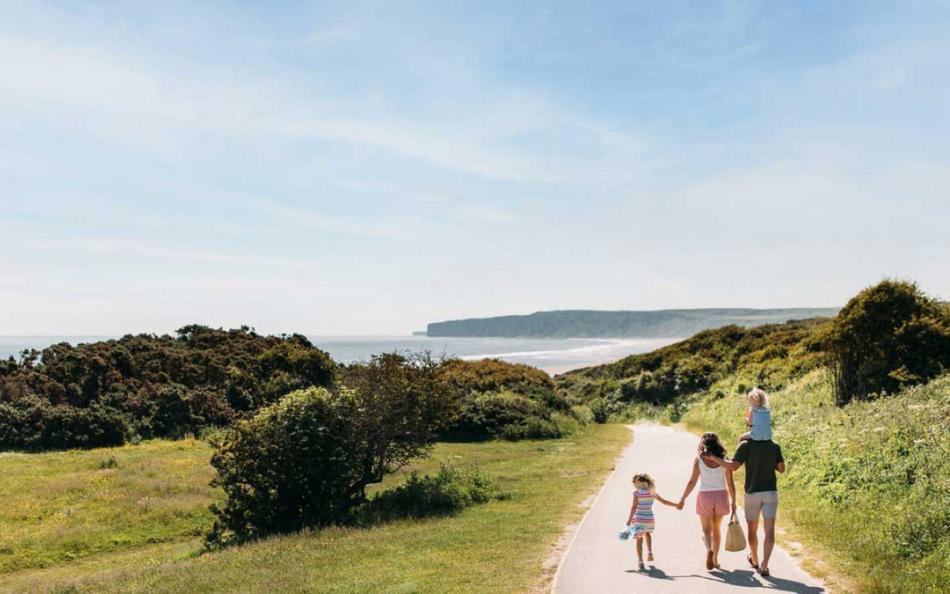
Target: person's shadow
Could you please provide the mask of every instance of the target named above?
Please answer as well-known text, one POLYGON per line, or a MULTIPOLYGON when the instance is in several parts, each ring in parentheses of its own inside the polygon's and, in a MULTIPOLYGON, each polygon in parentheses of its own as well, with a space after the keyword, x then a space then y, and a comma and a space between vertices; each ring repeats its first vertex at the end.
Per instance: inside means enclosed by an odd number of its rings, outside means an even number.
POLYGON ((675 580, 685 578, 698 578, 727 584, 739 587, 746 587, 750 588, 761 587, 797 594, 826 594, 825 588, 812 586, 796 581, 772 576, 766 577, 756 576, 753 570, 713 571, 706 575, 695 574, 683 575, 670 575, 660 569, 652 565, 643 570, 634 569, 626 570, 626 573, 641 574, 655 579, 668 580, 675 580))

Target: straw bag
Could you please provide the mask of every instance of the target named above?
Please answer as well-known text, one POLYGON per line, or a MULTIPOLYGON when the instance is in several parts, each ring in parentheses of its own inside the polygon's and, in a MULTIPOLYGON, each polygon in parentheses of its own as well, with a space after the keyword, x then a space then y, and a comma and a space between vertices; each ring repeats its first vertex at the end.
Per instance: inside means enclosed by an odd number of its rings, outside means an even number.
POLYGON ((734 511, 731 516, 728 524, 725 542, 725 550, 732 552, 743 551, 746 547, 746 539, 741 525, 734 511))

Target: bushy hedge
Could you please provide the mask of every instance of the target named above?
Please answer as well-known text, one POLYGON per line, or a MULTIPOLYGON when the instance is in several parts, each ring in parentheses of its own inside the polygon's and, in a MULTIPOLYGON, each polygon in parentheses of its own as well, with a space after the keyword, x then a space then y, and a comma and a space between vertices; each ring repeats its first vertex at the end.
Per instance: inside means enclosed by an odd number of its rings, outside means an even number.
POLYGON ((451 515, 477 504, 509 497, 487 475, 475 468, 459 468, 443 464, 436 476, 422 475, 415 471, 410 473, 405 483, 377 494, 355 512, 355 520, 362 524, 376 523, 398 519, 451 515))
POLYGON ((56 448, 83 447, 87 448, 108 446, 123 442, 128 431, 124 415, 116 409, 96 404, 83 408, 79 408, 63 405, 52 405, 37 399, 28 399, 10 403, 0 403, 0 449, 17 449, 34 450, 56 448))
POLYGON ((575 417, 570 402, 555 390, 554 382, 547 373, 533 367, 491 359, 475 361, 449 360, 442 364, 442 376, 450 387, 459 394, 457 418, 445 434, 446 438, 456 440, 500 438, 514 440, 556 438, 564 435, 571 430, 572 424, 558 421, 558 416, 575 417))
POLYGON ((922 293, 916 285, 908 282, 887 280, 863 291, 849 301, 834 320, 825 337, 831 367, 835 375, 835 393, 837 402, 842 405, 854 399, 864 399, 881 392, 896 392, 904 386, 916 384, 936 376, 950 368, 950 314, 944 305, 922 293))
POLYGON ((62 342, 41 351, 26 352, 20 361, 7 360, 0 367, 0 449, 41 449, 119 445, 131 434, 146 437, 178 437, 211 426, 228 424, 235 419, 245 417, 291 391, 310 386, 329 386, 333 383, 335 366, 327 354, 316 348, 303 336, 261 336, 246 327, 225 331, 194 325, 181 328, 175 336, 142 335, 74 346, 62 342))

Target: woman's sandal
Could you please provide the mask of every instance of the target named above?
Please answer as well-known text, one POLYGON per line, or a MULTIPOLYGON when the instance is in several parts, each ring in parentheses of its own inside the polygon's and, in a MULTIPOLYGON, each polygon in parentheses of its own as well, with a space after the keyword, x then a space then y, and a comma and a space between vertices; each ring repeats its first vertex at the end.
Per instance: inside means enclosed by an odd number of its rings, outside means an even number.
POLYGON ((640 571, 644 571, 645 569, 645 565, 643 561, 639 561, 639 569, 640 571))
POLYGON ((747 560, 750 565, 751 566, 756 569, 758 569, 758 565, 757 564, 753 562, 751 553, 747 556, 747 560))
POLYGON ((759 572, 762 577, 770 577, 770 572, 767 567, 766 569, 759 569, 759 572))
POLYGON ((707 570, 711 570, 714 568, 713 559, 713 552, 711 551, 707 551, 706 564, 706 566, 707 570))

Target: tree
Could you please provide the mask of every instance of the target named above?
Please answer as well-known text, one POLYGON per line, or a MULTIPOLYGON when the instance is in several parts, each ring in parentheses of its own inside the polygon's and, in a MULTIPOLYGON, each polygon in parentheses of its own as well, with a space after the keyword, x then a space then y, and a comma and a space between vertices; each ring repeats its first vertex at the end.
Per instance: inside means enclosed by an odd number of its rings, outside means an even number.
POLYGON ((950 368, 950 316, 945 305, 926 295, 912 282, 886 280, 864 290, 849 301, 833 321, 824 339, 830 366, 833 372, 836 402, 841 406, 855 399, 864 399, 875 393, 897 391, 903 386, 922 382, 950 368))
POLYGON ((344 385, 356 391, 360 404, 360 412, 357 429, 365 441, 359 461, 362 477, 361 484, 354 487, 358 492, 352 494, 364 498, 366 485, 382 481, 385 475, 402 467, 413 459, 427 454, 440 432, 449 425, 457 413, 457 393, 448 386, 440 372, 440 364, 427 353, 413 355, 408 357, 393 353, 375 356, 368 363, 349 366, 341 378, 344 385))

